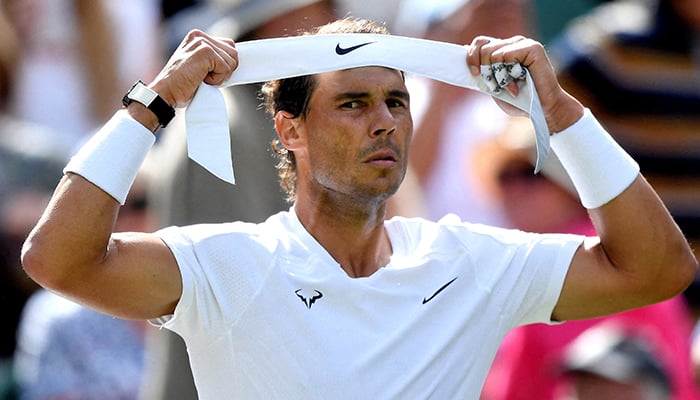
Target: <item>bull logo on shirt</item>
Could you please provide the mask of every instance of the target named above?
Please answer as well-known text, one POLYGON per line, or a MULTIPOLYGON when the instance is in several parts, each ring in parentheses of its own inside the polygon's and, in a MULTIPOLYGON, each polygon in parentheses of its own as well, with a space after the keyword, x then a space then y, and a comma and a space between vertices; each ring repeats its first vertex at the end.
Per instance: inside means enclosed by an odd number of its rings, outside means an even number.
POLYGON ((315 294, 312 295, 307 297, 302 293, 302 289, 298 289, 294 292, 298 298, 303 302, 308 309, 310 309, 315 302, 319 299, 323 297, 323 295, 320 291, 316 290, 314 290, 315 294))

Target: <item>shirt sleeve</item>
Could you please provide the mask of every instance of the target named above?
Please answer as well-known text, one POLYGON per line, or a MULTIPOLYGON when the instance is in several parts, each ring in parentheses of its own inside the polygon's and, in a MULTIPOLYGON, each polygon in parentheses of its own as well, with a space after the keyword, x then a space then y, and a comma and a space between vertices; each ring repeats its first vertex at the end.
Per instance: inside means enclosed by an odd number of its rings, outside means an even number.
POLYGON ((481 270, 476 274, 480 285, 491 291, 493 300, 500 303, 501 316, 505 325, 510 328, 533 323, 553 323, 551 316, 561 293, 564 281, 575 252, 583 242, 584 236, 569 234, 538 234, 479 225, 472 228, 472 234, 466 244, 473 254, 474 264, 481 270))

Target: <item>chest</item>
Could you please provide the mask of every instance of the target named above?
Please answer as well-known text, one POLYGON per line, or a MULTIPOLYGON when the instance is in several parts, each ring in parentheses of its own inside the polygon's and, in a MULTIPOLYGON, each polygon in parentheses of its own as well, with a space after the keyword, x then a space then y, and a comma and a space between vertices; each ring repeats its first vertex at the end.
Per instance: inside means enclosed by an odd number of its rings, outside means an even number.
POLYGON ((258 360, 270 361, 268 368, 286 375, 290 371, 300 375, 296 381, 301 382, 312 377, 342 385, 337 378, 352 376, 365 382, 375 382, 377 371, 402 371, 403 387, 425 379, 426 371, 435 374, 448 370, 464 372, 490 358, 502 335, 498 333, 500 308, 492 295, 475 284, 467 269, 454 265, 430 264, 398 270, 382 270, 370 278, 353 279, 340 275, 319 275, 286 272, 270 276, 249 306, 233 324, 231 342, 240 358, 242 353, 258 360), (443 365, 445 369, 434 369, 433 365, 443 365), (487 338, 482 332, 490 332, 487 338))

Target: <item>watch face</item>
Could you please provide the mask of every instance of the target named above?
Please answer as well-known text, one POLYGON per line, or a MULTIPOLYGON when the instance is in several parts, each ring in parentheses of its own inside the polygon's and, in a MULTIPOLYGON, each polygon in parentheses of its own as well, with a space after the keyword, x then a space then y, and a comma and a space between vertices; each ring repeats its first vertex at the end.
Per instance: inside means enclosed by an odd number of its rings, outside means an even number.
POLYGON ((161 127, 165 127, 172 120, 175 115, 175 110, 153 90, 149 88, 141 81, 137 81, 125 95, 122 100, 122 104, 126 107, 134 101, 141 103, 154 113, 160 123, 161 127))

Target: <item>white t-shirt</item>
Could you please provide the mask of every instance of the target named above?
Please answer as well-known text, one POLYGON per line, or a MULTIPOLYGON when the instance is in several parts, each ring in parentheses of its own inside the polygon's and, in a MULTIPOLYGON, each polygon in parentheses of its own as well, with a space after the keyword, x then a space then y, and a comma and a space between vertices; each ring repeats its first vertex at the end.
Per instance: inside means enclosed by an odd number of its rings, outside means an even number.
POLYGON ((385 223, 394 250, 390 263, 367 278, 351 278, 303 227, 292 210, 274 215, 262 224, 233 223, 200 225, 182 228, 166 228, 158 233, 172 250, 180 267, 184 291, 173 316, 162 325, 180 334, 186 342, 200 399, 242 398, 279 399, 477 399, 489 367, 504 334, 517 325, 549 321, 571 260, 583 237, 571 235, 538 235, 470 224, 448 217, 436 223, 418 219, 395 218, 385 223))

